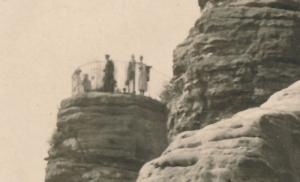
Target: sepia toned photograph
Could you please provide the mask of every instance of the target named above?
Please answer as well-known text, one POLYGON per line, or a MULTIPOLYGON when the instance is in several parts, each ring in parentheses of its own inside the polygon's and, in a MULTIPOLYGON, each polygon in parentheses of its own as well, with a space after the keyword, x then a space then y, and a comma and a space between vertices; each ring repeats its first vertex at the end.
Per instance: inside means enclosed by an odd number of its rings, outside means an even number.
POLYGON ((300 182, 300 0, 126 0, 0 0, 0 123, 0 182, 300 182))

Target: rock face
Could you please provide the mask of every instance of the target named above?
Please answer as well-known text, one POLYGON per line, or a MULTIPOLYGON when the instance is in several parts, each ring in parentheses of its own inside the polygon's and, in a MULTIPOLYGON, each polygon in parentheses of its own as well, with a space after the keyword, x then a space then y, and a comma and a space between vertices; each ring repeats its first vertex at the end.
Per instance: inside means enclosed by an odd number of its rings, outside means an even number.
POLYGON ((208 3, 213 4, 211 5, 216 5, 224 3, 234 5, 245 5, 257 7, 261 7, 264 6, 278 8, 286 9, 299 10, 300 8, 300 1, 298 0, 198 0, 199 5, 201 8, 205 8, 208 3))
POLYGON ((169 100, 167 101, 170 112, 168 119, 168 128, 170 140, 180 132, 202 128, 208 125, 229 117, 238 112, 253 107, 258 106, 267 100, 270 95, 284 88, 300 79, 300 14, 298 10, 300 6, 300 0, 198 0, 203 9, 202 15, 190 32, 186 40, 174 50, 174 76, 168 89, 169 100))
POLYGON ((160 103, 149 98, 144 97, 127 95, 91 93, 78 97, 73 97, 62 101, 58 115, 57 130, 53 136, 49 152, 48 163, 46 171, 46 182, 122 182, 132 182, 136 180, 138 171, 144 163, 160 155, 165 148, 167 143, 166 134, 166 120, 165 107, 160 103))
POLYGON ((232 117, 210 125, 199 130, 191 131, 187 131, 179 134, 161 156, 145 165, 141 171, 138 181, 143 182, 229 182, 300 182, 300 81, 289 87, 279 92, 274 95, 265 103, 259 107, 249 109, 236 114, 232 117))

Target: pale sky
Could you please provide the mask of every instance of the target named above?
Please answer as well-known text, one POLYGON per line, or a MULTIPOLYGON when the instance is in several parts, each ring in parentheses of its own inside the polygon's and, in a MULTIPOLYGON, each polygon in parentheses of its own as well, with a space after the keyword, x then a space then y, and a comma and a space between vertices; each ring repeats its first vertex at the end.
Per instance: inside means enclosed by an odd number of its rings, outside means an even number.
POLYGON ((46 162, 42 159, 47 156, 48 145, 47 141, 50 137, 55 127, 57 110, 62 99, 70 96, 71 83, 70 76, 76 67, 86 62, 103 59, 104 54, 109 53, 114 59, 127 60, 132 53, 143 54, 145 58, 145 62, 151 65, 157 70, 171 78, 172 58, 172 52, 177 45, 184 40, 200 13, 196 0, 87 0, 0 0, 0 108, 0 121, 2 125, 0 129, 0 181, 7 182, 39 182, 44 181, 46 162))

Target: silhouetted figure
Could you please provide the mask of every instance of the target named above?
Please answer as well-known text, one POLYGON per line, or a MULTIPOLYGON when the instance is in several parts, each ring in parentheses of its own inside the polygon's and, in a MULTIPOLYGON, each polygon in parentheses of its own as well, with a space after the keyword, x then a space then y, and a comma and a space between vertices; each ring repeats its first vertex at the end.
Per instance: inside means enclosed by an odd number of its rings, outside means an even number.
POLYGON ((90 92, 92 89, 92 85, 90 80, 89 79, 89 78, 88 74, 84 74, 84 77, 82 83, 84 91, 85 92, 90 92))
POLYGON ((135 77, 136 73, 136 62, 135 57, 133 54, 131 57, 131 60, 128 65, 127 72, 127 78, 125 84, 126 85, 128 89, 128 93, 132 93, 135 94, 135 81, 136 75, 135 77))
POLYGON ((138 82, 139 90, 141 95, 145 95, 143 94, 147 91, 148 87, 148 82, 150 79, 150 72, 151 66, 147 66, 147 65, 143 63, 143 56, 140 56, 139 69, 139 84, 138 82))
POLYGON ((116 85, 116 81, 114 76, 114 72, 115 70, 113 61, 111 60, 109 55, 105 55, 106 61, 106 63, 104 71, 103 84, 102 91, 104 92, 108 92, 113 93, 115 89, 116 85))

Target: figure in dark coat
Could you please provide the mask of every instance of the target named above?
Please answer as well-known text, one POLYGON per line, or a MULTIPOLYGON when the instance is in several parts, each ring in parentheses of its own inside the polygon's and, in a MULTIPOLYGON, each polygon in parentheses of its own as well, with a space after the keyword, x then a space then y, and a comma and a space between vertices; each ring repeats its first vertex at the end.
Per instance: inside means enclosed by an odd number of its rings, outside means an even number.
POLYGON ((115 68, 114 65, 113 61, 111 60, 109 55, 107 55, 105 56, 106 60, 106 63, 104 71, 103 84, 102 91, 104 92, 108 92, 113 93, 115 89, 116 85, 116 81, 114 75, 115 68))

